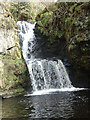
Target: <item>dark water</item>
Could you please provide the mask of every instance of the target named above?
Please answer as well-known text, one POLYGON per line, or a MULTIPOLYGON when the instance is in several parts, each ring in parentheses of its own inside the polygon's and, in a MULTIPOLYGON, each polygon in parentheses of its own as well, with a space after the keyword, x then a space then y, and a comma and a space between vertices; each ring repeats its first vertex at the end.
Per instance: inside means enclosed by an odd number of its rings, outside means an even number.
POLYGON ((38 118, 39 119, 51 118, 53 119, 57 118, 58 120, 63 119, 70 119, 77 118, 77 120, 82 118, 86 120, 86 119, 90 119, 90 102, 89 104, 90 98, 89 93, 90 91, 86 90, 85 91, 67 92, 61 92, 50 94, 38 96, 27 96, 29 97, 23 96, 13 98, 5 99, 2 100, 2 118, 7 118, 5 119, 11 118, 11 120, 13 120, 14 117, 16 120, 20 119, 21 120, 29 120, 38 118))

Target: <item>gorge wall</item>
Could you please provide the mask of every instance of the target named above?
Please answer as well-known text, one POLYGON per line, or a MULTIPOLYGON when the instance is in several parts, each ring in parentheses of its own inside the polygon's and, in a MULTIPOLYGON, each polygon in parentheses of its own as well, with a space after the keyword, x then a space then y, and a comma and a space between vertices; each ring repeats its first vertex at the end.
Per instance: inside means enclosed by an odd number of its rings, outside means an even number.
POLYGON ((57 43, 60 45, 62 40, 65 39, 66 41, 66 45, 63 45, 66 47, 68 56, 70 61, 71 61, 72 65, 76 67, 77 68, 82 68, 86 70, 89 70, 90 68, 90 47, 89 49, 90 43, 90 12, 89 8, 90 6, 90 2, 85 2, 79 3, 81 2, 75 3, 64 3, 58 2, 60 3, 56 3, 52 4, 44 9, 41 13, 37 15, 36 20, 38 21, 37 24, 37 29, 44 35, 49 37, 49 43, 50 41, 51 45, 57 43))
MULTIPOLYGON (((4 90, 11 90, 12 94, 16 92, 22 92, 27 83, 28 75, 27 69, 26 65, 22 56, 21 48, 19 44, 19 39, 17 35, 18 29, 18 28, 15 21, 14 20, 12 16, 8 10, 7 8, 8 4, 9 3, 0 2, 0 88, 2 88, 4 90), (10 89, 15 89, 17 90, 12 90, 10 89), (27 75, 27 80, 26 78, 27 75)), ((7 91, 6 93, 8 94, 7 91)), ((3 92, 2 94, 4 94, 3 92)))

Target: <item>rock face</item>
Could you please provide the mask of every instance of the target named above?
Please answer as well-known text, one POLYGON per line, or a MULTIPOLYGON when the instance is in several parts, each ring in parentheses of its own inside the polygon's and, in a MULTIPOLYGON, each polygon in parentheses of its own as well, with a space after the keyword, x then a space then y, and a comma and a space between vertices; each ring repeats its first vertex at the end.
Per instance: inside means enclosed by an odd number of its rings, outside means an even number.
POLYGON ((20 48, 19 44, 19 40, 17 36, 17 29, 14 29, 18 27, 17 26, 15 22, 11 16, 10 15, 8 11, 5 7, 5 4, 2 4, 1 2, 0 7, 0 54, 3 54, 12 55, 16 57, 21 58, 20 48))
POLYGON ((89 49, 90 43, 90 19, 89 21, 90 16, 90 12, 89 8, 90 6, 90 2, 85 2, 87 3, 55 3, 51 5, 45 9, 44 10, 44 11, 39 14, 38 14, 37 18, 38 22, 37 23, 37 27, 40 31, 42 33, 45 35, 50 37, 50 42, 54 44, 54 43, 59 41, 59 42, 64 38, 65 38, 67 43, 66 45, 68 53, 69 58, 72 64, 78 67, 79 68, 83 68, 87 70, 90 69, 90 47, 89 49), (57 38, 58 36, 58 39, 54 39, 57 38))
POLYGON ((16 89, 25 87, 25 86, 27 83, 27 76, 28 78, 27 68, 25 63, 22 57, 21 48, 19 44, 19 39, 17 35, 18 28, 14 20, 8 11, 8 9, 6 9, 6 3, 0 3, 0 88, 4 89, 4 90, 8 89, 7 90, 14 88, 16 89))

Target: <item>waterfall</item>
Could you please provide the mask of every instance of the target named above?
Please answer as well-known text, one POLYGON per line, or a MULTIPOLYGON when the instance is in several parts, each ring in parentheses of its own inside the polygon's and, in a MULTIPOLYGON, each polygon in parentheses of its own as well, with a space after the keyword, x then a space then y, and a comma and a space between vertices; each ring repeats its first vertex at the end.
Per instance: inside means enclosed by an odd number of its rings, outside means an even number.
POLYGON ((46 89, 57 88, 57 89, 60 88, 64 88, 68 87, 68 88, 72 87, 72 86, 67 73, 63 64, 61 60, 54 61, 52 60, 45 60, 47 59, 39 60, 35 59, 35 60, 29 62, 29 64, 28 64, 30 76, 32 80, 33 89, 34 91, 46 89))
POLYGON ((23 55, 24 58, 28 67, 29 72, 31 80, 33 91, 33 92, 40 91, 40 90, 44 91, 51 90, 49 91, 62 90, 66 90, 72 88, 72 89, 74 88, 71 84, 71 82, 68 75, 64 65, 62 61, 58 59, 56 60, 39 59, 35 58, 35 56, 33 52, 35 48, 36 43, 36 39, 34 34, 34 30, 33 30, 35 27, 36 22, 29 23, 29 22, 22 21, 18 21, 17 24, 19 28, 19 33, 20 43, 22 47, 23 55))

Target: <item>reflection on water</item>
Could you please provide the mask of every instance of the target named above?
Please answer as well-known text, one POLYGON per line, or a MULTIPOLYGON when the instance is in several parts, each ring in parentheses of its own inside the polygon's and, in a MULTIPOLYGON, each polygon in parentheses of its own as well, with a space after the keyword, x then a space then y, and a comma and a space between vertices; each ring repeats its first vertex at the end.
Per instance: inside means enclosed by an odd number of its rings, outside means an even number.
POLYGON ((72 106, 72 103, 70 101, 71 99, 69 94, 67 93, 63 93, 59 94, 49 95, 33 97, 31 98, 32 104, 33 105, 35 110, 33 110, 33 115, 32 113, 31 117, 39 118, 44 117, 42 118, 46 117, 44 118, 48 117, 51 118, 49 117, 53 118, 51 117, 59 117, 68 118, 70 113, 72 117, 73 113, 72 106))
POLYGON ((7 99, 3 99, 2 113, 2 117, 5 118, 22 118, 26 120, 30 120, 30 118, 67 118, 65 119, 72 118, 90 118, 89 116, 90 112, 90 107, 89 102, 90 98, 89 95, 89 91, 82 91, 78 92, 61 92, 50 94, 38 96, 33 96, 25 97, 25 96, 13 98, 7 99))

